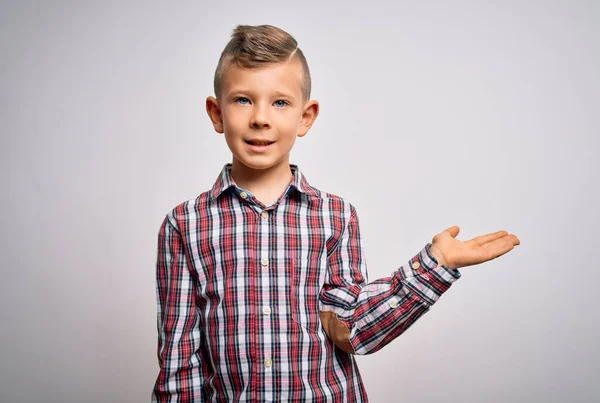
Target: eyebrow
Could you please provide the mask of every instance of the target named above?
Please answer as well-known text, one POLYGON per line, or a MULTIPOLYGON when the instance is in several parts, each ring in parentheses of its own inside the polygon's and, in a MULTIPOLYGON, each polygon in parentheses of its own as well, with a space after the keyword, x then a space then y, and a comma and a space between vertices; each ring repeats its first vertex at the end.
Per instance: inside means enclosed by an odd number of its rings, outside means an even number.
MULTIPOLYGON (((256 95, 253 91, 241 88, 235 88, 229 91, 228 91, 227 95, 232 95, 238 93, 248 94, 251 95, 256 95)), ((278 97, 282 97, 286 98, 295 99, 295 97, 289 93, 281 91, 276 91, 272 94, 278 97)))

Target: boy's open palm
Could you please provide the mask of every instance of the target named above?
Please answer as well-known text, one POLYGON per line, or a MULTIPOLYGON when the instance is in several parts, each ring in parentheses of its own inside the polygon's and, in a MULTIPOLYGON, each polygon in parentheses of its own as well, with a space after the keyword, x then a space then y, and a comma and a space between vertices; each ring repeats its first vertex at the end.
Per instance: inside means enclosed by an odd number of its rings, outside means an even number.
POLYGON ((452 226, 441 233, 434 236, 432 240, 432 245, 430 250, 439 263, 455 269, 461 267, 479 264, 496 258, 512 250, 515 246, 520 244, 519 239, 513 234, 509 234, 504 230, 479 236, 465 242, 455 239, 461 229, 457 226, 452 226))

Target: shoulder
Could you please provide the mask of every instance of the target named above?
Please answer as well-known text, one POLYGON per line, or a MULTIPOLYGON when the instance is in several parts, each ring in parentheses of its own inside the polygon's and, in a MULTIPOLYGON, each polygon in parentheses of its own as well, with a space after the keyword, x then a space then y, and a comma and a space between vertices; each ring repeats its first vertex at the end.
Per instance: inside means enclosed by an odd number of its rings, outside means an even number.
MULTIPOLYGON (((326 210, 330 210, 336 212, 341 212, 346 213, 349 215, 355 211, 354 205, 347 199, 339 195, 320 189, 309 182, 303 172, 302 173, 300 178, 296 177, 296 186, 304 193, 303 196, 304 200, 308 200, 310 203, 326 210)), ((298 165, 293 166, 299 170, 298 165)))
POLYGON ((210 190, 209 190, 202 193, 197 197, 183 201, 170 209, 163 217, 162 225, 166 225, 168 224, 179 230, 186 222, 190 222, 197 218, 203 209, 203 206, 207 206, 210 195, 210 190))
POLYGON ((314 198, 318 199, 324 212, 341 218, 345 221, 347 221, 351 218, 357 215, 356 207, 346 198, 336 194, 313 188, 317 191, 314 198))
MULTIPOLYGON (((332 238, 332 242, 336 245, 344 238, 345 234, 357 233, 359 225, 357 211, 354 205, 347 199, 339 195, 327 192, 320 191, 319 201, 320 209, 319 213, 324 225, 331 230, 332 238)), ((330 250, 336 249, 334 245, 327 248, 330 250)))

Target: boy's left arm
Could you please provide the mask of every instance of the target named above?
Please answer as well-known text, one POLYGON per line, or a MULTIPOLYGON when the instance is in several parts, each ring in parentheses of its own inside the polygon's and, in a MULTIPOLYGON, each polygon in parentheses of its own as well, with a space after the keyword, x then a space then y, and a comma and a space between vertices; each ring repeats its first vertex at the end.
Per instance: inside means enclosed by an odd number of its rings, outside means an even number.
POLYGON ((458 227, 452 227, 438 235, 410 260, 392 273, 390 277, 382 278, 367 284, 366 263, 356 210, 351 204, 350 215, 347 226, 339 241, 329 257, 329 268, 325 285, 321 291, 319 305, 321 322, 329 338, 341 349, 349 353, 362 355, 376 352, 405 331, 433 305, 439 298, 461 275, 453 261, 460 261, 462 266, 479 263, 507 252, 498 252, 493 246, 508 244, 504 231, 476 238, 466 243, 481 244, 487 243, 484 253, 471 251, 465 260, 465 252, 456 243, 464 244, 454 238, 458 232, 458 227))

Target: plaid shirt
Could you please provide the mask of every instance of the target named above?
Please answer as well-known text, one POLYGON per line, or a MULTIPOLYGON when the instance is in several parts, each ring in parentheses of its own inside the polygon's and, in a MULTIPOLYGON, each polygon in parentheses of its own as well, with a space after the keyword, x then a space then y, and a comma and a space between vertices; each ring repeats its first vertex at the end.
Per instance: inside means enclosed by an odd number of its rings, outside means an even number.
POLYGON ((248 191, 237 187, 230 173, 231 165, 226 163, 211 190, 180 204, 168 213, 160 226, 156 269, 158 312, 157 316, 159 373, 152 394, 152 402, 294 401, 367 402, 367 395, 353 354, 369 354, 379 350, 405 331, 430 308, 461 274, 457 270, 438 264, 429 249, 430 243, 405 264, 393 271, 390 276, 367 283, 367 270, 357 213, 353 205, 340 197, 320 191, 310 185, 297 166, 290 164, 293 178, 285 191, 271 206, 265 206, 248 191))

